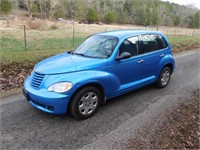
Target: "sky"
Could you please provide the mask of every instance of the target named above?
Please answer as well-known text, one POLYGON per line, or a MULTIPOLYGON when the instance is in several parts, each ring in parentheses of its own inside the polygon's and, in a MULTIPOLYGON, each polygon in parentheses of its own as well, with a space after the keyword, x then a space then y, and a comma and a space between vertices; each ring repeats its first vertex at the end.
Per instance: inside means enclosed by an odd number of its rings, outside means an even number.
POLYGON ((198 8, 199 10, 200 8, 200 0, 163 0, 161 1, 166 1, 176 3, 182 5, 192 5, 198 8))

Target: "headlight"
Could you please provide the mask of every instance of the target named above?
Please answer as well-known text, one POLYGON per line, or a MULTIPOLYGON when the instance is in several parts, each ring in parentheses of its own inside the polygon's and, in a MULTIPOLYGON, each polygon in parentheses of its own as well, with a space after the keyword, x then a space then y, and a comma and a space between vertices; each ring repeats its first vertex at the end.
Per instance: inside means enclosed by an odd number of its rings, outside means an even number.
POLYGON ((52 85, 48 88, 48 91, 53 92, 53 91, 58 93, 62 93, 67 91, 70 90, 73 84, 69 82, 59 82, 61 83, 57 83, 52 85))

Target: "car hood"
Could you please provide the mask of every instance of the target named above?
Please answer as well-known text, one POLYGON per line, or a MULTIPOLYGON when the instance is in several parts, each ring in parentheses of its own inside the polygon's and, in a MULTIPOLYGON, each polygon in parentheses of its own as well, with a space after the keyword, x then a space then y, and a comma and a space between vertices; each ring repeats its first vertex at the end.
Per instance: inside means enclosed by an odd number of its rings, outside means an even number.
POLYGON ((46 59, 40 62, 34 67, 34 71, 43 74, 56 74, 73 72, 80 71, 88 70, 93 69, 104 67, 107 65, 107 59, 100 59, 83 57, 83 56, 74 55, 66 53, 61 53, 63 54, 59 54, 46 59))

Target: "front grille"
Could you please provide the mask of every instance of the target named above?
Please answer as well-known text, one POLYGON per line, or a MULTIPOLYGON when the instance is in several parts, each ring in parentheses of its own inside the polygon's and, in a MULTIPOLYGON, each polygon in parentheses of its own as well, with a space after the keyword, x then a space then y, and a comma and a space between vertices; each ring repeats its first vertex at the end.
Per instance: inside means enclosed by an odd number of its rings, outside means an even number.
POLYGON ((45 76, 44 74, 40 74, 40 73, 33 72, 31 78, 31 86, 34 88, 39 89, 42 83, 45 76))

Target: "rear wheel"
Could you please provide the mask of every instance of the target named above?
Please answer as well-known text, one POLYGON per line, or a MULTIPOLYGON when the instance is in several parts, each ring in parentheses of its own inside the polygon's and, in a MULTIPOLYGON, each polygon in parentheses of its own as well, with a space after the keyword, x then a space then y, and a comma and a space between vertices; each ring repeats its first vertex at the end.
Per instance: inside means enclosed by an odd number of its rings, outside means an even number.
POLYGON ((72 115, 73 116, 77 119, 86 119, 94 115, 98 108, 99 108, 101 99, 101 95, 99 90, 96 87, 90 86, 80 89, 78 92, 77 91, 73 98, 70 104, 70 111, 72 115))
POLYGON ((171 69, 168 67, 164 67, 166 68, 162 68, 164 69, 162 70, 158 79, 156 83, 156 86, 159 88, 163 88, 167 86, 170 80, 171 74, 171 69))

